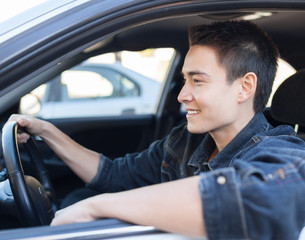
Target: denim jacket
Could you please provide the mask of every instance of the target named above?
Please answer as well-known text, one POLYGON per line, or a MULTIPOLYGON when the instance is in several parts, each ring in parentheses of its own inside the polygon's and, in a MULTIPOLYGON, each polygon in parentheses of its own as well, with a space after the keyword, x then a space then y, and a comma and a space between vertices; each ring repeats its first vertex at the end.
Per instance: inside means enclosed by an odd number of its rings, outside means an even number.
POLYGON ((208 163, 209 157, 215 148, 215 144, 210 134, 200 135, 195 135, 188 132, 185 125, 178 126, 165 138, 151 144, 149 148, 140 153, 127 154, 123 157, 112 160, 101 154, 101 159, 98 174, 88 186, 103 192, 115 192, 183 178, 195 175, 200 175, 199 190, 202 200, 203 216, 209 240, 216 239, 297 239, 301 230, 305 223, 305 143, 297 137, 292 128, 288 126, 281 126, 274 128, 269 124, 262 113, 257 113, 244 129, 220 152, 208 163))

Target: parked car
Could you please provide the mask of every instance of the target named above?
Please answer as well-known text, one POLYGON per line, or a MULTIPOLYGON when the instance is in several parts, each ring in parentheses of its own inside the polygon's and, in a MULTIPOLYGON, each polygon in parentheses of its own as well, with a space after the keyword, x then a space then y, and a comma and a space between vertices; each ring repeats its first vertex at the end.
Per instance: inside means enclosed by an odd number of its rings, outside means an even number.
MULTIPOLYGON (((151 142, 164 136, 176 125, 185 119, 181 112, 181 107, 177 100, 177 95, 181 87, 181 68, 188 48, 187 30, 192 25, 232 19, 243 19, 255 22, 271 36, 280 49, 281 57, 296 70, 305 69, 305 0, 242 0, 238 1, 228 0, 191 0, 187 1, 171 0, 107 0, 103 1, 87 0, 63 0, 59 1, 46 1, 42 4, 0 24, 0 118, 2 127, 11 114, 20 111, 20 99, 42 84, 53 85, 48 82, 61 76, 63 72, 79 65, 88 59, 106 53, 113 53, 121 51, 141 51, 146 49, 173 48, 175 52, 170 62, 162 84, 158 87, 161 91, 150 92, 156 100, 156 110, 148 114, 143 110, 136 114, 122 114, 114 116, 88 115, 85 109, 73 116, 74 110, 57 110, 50 115, 44 114, 44 98, 40 117, 50 121, 82 145, 111 157, 121 156, 126 153, 140 151, 146 148, 151 142), (62 117, 55 116, 60 113, 62 117)), ((20 167, 15 175, 21 176, 18 181, 10 182, 5 171, 0 172, 0 239, 176 239, 188 239, 183 236, 162 232, 152 227, 138 226, 113 219, 54 227, 37 225, 47 224, 39 219, 52 216, 52 211, 47 204, 48 216, 41 211, 40 200, 28 208, 27 201, 17 200, 12 193, 12 188, 23 185, 23 190, 28 188, 22 177, 23 172, 40 180, 42 185, 32 178, 26 178, 34 184, 34 196, 45 197, 48 195, 45 190, 53 192, 59 204, 71 190, 86 186, 40 139, 34 139, 38 147, 49 175, 46 185, 37 171, 23 145, 18 146, 21 161, 14 162, 20 167), (29 215, 19 210, 29 209, 29 215), (54 188, 47 186, 52 181, 54 188), (39 222, 31 221, 32 216, 39 222)), ((14 154, 14 158, 18 160, 18 153, 14 138, 3 137, 3 146, 12 147, 8 152, 14 154)), ((265 113, 270 122, 275 125, 282 123, 279 119, 275 119, 268 108, 265 113)), ((124 109, 121 102, 116 104, 112 98, 111 107, 124 109)), ((121 111, 128 113, 138 110, 135 106, 121 111)), ((1 160, 1 169, 12 167, 1 160)), ((304 124, 299 123, 299 132, 304 131, 304 124)), ((297 114, 303 108, 290 108, 297 114)), ((92 87, 88 82, 84 82, 84 89, 92 87)), ((134 83, 140 85, 144 78, 134 83)), ((302 104, 305 99, 297 101, 302 104)), ((51 96, 46 92, 47 99, 51 96)))
POLYGON ((20 109, 20 113, 34 115, 38 117, 49 119, 60 118, 94 117, 105 116, 113 116, 131 114, 150 114, 155 112, 161 87, 161 83, 124 67, 120 63, 110 64, 104 64, 88 63, 84 63, 65 71, 46 84, 39 96, 35 95, 35 90, 29 95, 25 96, 21 101, 20 109))

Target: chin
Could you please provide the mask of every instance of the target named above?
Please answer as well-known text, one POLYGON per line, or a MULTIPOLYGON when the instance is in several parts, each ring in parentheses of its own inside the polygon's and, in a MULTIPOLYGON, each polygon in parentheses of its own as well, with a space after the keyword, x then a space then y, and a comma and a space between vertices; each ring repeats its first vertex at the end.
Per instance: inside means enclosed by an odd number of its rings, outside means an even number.
POLYGON ((193 126, 189 124, 187 126, 188 131, 193 134, 202 134, 208 132, 204 130, 204 129, 193 126))

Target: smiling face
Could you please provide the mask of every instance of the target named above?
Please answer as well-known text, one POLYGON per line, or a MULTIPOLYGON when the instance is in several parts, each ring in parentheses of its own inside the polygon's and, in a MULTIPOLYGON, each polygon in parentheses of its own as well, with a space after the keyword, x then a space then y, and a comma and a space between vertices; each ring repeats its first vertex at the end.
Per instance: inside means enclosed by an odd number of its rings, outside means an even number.
POLYGON ((240 129, 238 129, 238 123, 241 111, 240 103, 238 100, 238 96, 241 91, 241 86, 240 81, 236 80, 231 83, 227 81, 227 76, 225 68, 219 64, 217 52, 212 48, 208 46, 195 45, 191 47, 186 56, 182 71, 185 81, 185 83, 178 97, 178 101, 185 104, 185 106, 187 113, 188 130, 192 133, 202 133, 209 132, 213 134, 221 133, 222 137, 231 136, 235 136, 240 129))

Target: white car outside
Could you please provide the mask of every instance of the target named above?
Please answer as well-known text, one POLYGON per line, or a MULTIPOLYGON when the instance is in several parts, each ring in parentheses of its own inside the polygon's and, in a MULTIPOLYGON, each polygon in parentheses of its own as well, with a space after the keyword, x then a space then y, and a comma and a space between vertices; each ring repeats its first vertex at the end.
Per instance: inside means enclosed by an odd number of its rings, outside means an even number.
POLYGON ((161 83, 147 77, 124 67, 120 63, 110 64, 84 63, 65 71, 61 75, 32 92, 35 96, 36 101, 28 102, 29 96, 22 99, 20 113, 30 114, 47 119, 85 117, 91 117, 112 116, 132 114, 150 114, 155 112, 159 94, 161 87, 161 83))

